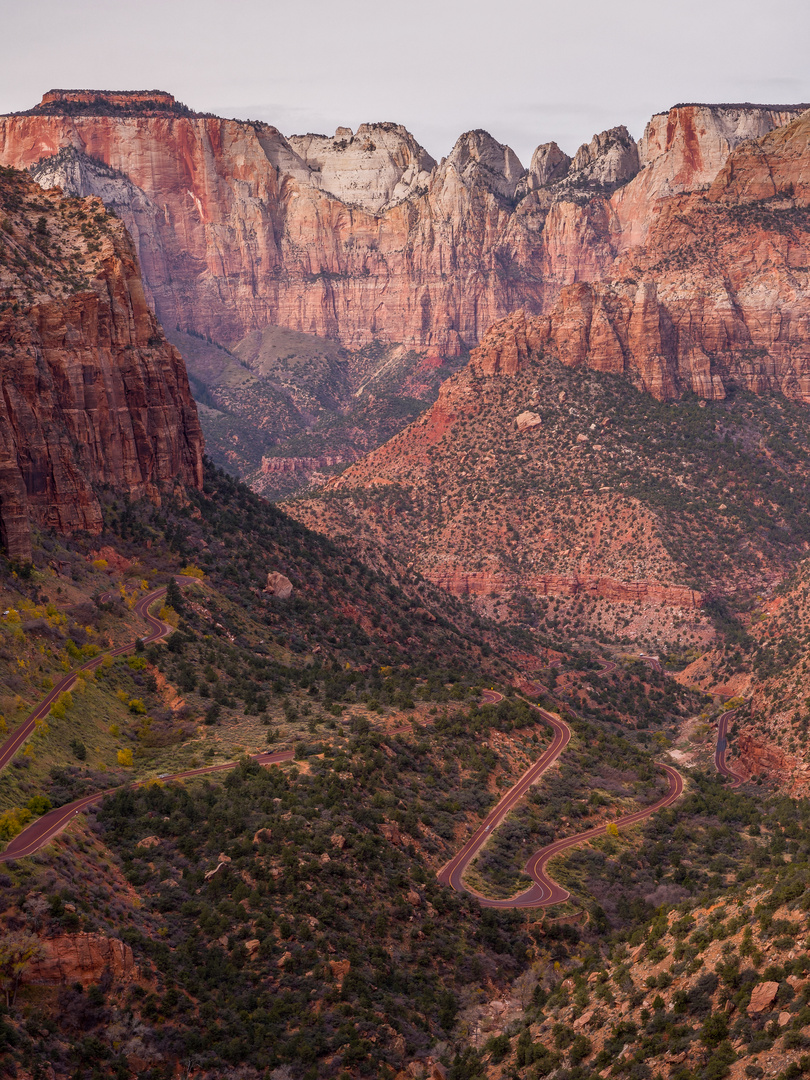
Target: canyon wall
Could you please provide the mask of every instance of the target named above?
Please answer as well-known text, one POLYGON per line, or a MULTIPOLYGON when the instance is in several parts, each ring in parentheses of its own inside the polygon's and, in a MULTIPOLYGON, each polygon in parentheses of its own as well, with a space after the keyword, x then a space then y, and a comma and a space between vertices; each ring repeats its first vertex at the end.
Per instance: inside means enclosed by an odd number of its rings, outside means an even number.
POLYGON ((0 483, 0 538, 10 558, 30 559, 32 524, 66 532, 81 529, 98 534, 103 524, 97 489, 102 485, 135 498, 147 497, 158 503, 163 493, 202 486, 202 434, 181 356, 166 340, 146 301, 135 252, 121 221, 107 215, 99 199, 72 200, 53 190, 45 193, 24 174, 5 172, 0 179, 0 483))
MULTIPOLYGON (((733 152, 705 190, 669 197, 647 226, 644 244, 616 254, 607 279, 564 285, 547 314, 513 313, 491 329, 474 356, 473 362, 485 376, 514 374, 530 353, 552 354, 568 365, 615 373, 629 372, 643 388, 660 399, 675 398, 687 389, 706 399, 724 399, 730 386, 740 385, 756 393, 775 391, 795 400, 810 402, 810 145, 810 112, 733 152)), ((627 214, 633 184, 623 190, 621 212, 627 214)))
MULTIPOLYGON (((690 388, 708 398, 720 395, 725 353, 750 366, 753 382, 787 384, 790 393, 804 396, 803 374, 792 361, 801 333, 792 317, 778 327, 765 317, 765 305, 790 300, 803 256, 781 224, 783 242, 764 303, 749 310, 744 301, 761 286, 772 245, 755 255, 760 279, 750 289, 751 245, 742 228, 722 234, 717 272, 694 264, 701 252, 681 220, 685 198, 691 214, 706 205, 700 236, 708 252, 713 209, 743 196, 738 178, 727 173, 727 163, 801 114, 802 107, 682 105, 652 118, 638 146, 623 126, 601 133, 570 157, 553 144, 539 146, 527 171, 508 148, 482 131, 467 132, 439 164, 398 124, 369 124, 334 134, 285 137, 270 125, 199 116, 157 91, 128 96, 53 90, 36 110, 0 118, 0 162, 32 170, 38 181, 83 195, 97 194, 124 220, 136 243, 150 299, 163 322, 229 342, 270 324, 334 338, 353 349, 377 339, 437 355, 455 356, 480 342, 488 326, 517 309, 553 320, 555 346, 603 369, 632 366, 638 332, 652 331, 640 364, 646 386, 668 397, 690 388), (667 313, 684 309, 673 325, 661 312, 662 299, 667 313), (777 356, 760 357, 775 344, 777 356)), ((761 211, 790 223, 776 204, 761 211)), ((806 204, 781 189, 791 209, 806 204)), ((753 150, 752 171, 766 169, 753 150)), ((765 181, 745 189, 765 191, 765 181)))

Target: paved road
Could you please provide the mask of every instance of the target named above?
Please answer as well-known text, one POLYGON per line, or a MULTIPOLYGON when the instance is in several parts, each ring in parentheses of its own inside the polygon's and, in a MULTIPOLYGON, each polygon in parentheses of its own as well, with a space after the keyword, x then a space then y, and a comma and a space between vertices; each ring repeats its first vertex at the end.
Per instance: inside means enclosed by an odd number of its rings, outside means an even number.
MULTIPOLYGON (((100 801, 106 796, 115 792, 119 788, 112 788, 97 792, 53 810, 35 821, 13 839, 0 855, 0 864, 31 855, 43 847, 69 824, 71 820, 91 805, 100 801)), ((239 762, 227 762, 220 764, 190 770, 164 777, 165 781, 188 779, 235 767, 239 762)), ((294 751, 283 751, 275 753, 265 752, 252 756, 259 764, 267 766, 294 759, 294 751)), ((153 782, 147 779, 131 785, 137 788, 153 782)))
POLYGON ((639 659, 646 664, 653 670, 660 673, 664 673, 664 669, 658 657, 651 655, 639 654, 639 659))
POLYGON ((721 714, 718 724, 717 741, 714 760, 717 771, 722 775, 734 780, 730 786, 734 788, 738 787, 747 779, 744 775, 731 769, 726 763, 725 757, 727 748, 727 730, 729 722, 736 714, 739 709, 733 709, 721 714))
MULTIPOLYGON (((481 902, 487 906, 512 908, 517 907, 546 907, 566 900, 571 895, 546 874, 546 865, 551 858, 565 850, 606 833, 607 822, 588 830, 553 842, 530 857, 524 871, 535 880, 535 885, 518 897, 501 901, 481 898, 481 902)), ((669 765, 658 763, 667 775, 670 787, 667 793, 653 804, 631 814, 616 819, 611 823, 620 828, 638 823, 678 799, 683 792, 683 780, 679 773, 669 765)))
MULTIPOLYGON (((566 724, 539 707, 532 705, 553 728, 554 736, 551 745, 489 813, 479 828, 461 850, 438 874, 439 881, 459 891, 466 891, 475 896, 483 906, 508 909, 519 908, 548 907, 565 900, 571 895, 546 874, 546 865, 552 857, 568 848, 606 833, 607 822, 583 832, 557 840, 533 854, 525 865, 525 871, 535 882, 526 892, 515 897, 499 900, 482 896, 463 882, 463 876, 469 864, 481 848, 492 831, 523 797, 528 789, 554 762, 570 740, 571 732, 566 724)), ((683 789, 683 780, 679 773, 669 765, 661 764, 669 780, 669 790, 663 797, 649 806, 611 822, 620 827, 638 823, 679 798, 683 789)))
POLYGON ((484 689, 481 695, 481 699, 479 704, 483 705, 490 704, 496 704, 503 699, 503 695, 493 689, 484 689))
MULTIPOLYGON (((45 718, 53 704, 61 694, 71 689, 82 672, 94 670, 101 665, 105 656, 118 656, 133 650, 136 642, 130 642, 93 658, 59 681, 43 700, 36 706, 26 719, 12 734, 0 748, 0 769, 6 767, 34 730, 36 721, 45 718)), ((135 610, 147 623, 150 628, 149 633, 141 639, 145 645, 158 641, 172 632, 172 627, 150 614, 148 608, 158 599, 165 595, 166 587, 152 591, 140 599, 135 606, 135 610)))
MULTIPOLYGON (((470 891, 462 879, 467 866, 483 845, 492 831, 521 800, 529 789, 556 760, 571 738, 571 731, 567 724, 540 707, 531 705, 553 729, 553 738, 549 747, 502 798, 490 812, 473 835, 455 857, 448 862, 438 874, 439 881, 452 887, 457 891, 470 891)), ((488 906, 525 906, 512 902, 490 902, 480 898, 488 906)))

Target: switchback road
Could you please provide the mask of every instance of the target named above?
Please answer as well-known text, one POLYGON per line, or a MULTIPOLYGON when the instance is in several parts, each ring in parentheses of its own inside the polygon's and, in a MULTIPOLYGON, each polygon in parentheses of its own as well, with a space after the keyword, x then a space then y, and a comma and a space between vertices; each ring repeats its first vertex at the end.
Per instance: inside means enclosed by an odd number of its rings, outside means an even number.
MULTIPOLYGON (((0 864, 31 855, 44 846, 68 825, 73 818, 93 804, 98 802, 120 788, 111 788, 87 796, 51 811, 35 821, 13 839, 0 855, 0 864)), ((192 778, 234 768, 239 762, 228 762, 204 767, 162 777, 161 781, 174 781, 192 778)), ((294 759, 294 751, 283 751, 276 753, 264 752, 252 757, 261 765, 267 766, 294 759)), ((136 788, 155 782, 148 779, 132 784, 136 788)))
POLYGON ((683 780, 679 773, 669 765, 661 764, 669 780, 669 791, 653 804, 631 814, 596 826, 584 832, 560 839, 534 853, 525 865, 525 872, 535 882, 527 891, 515 897, 504 899, 492 899, 478 893, 463 882, 464 873, 491 833, 524 796, 529 788, 556 760, 571 738, 571 731, 565 723, 545 710, 532 705, 552 727, 554 734, 551 745, 489 813, 477 830, 455 857, 442 868, 438 875, 439 881, 450 886, 457 891, 466 891, 475 896, 482 906, 505 909, 547 907, 568 899, 570 894, 546 874, 546 865, 552 857, 571 847, 606 833, 608 823, 619 827, 638 823, 678 799, 683 791, 683 780))
POLYGON ((503 695, 493 689, 484 689, 482 691, 480 704, 484 705, 489 704, 496 704, 503 699, 503 695))
POLYGON ((727 730, 729 722, 736 714, 739 709, 733 709, 721 714, 718 724, 718 729, 715 756, 715 767, 720 774, 733 780, 732 788, 738 787, 745 781, 746 777, 727 766, 725 758, 727 746, 727 730))
MULTIPOLYGON (((553 728, 553 738, 549 747, 502 798, 490 812, 473 835, 455 857, 448 862, 438 874, 439 881, 450 886, 457 891, 472 891, 462 882, 465 870, 492 832, 521 800, 529 789, 556 760, 571 738, 571 731, 567 724, 545 710, 533 705, 543 718, 553 728)), ((479 896, 480 901, 487 906, 534 906, 508 901, 491 901, 479 896)))
MULTIPOLYGON (((33 732, 37 721, 46 717, 51 707, 60 695, 71 689, 82 672, 94 670, 101 665, 105 656, 119 656, 133 650, 136 642, 131 642, 101 654, 89 660, 79 668, 62 678, 13 733, 0 748, 0 770, 6 767, 33 732)), ((138 615, 145 620, 150 629, 149 634, 141 638, 145 645, 156 642, 171 633, 172 627, 150 614, 149 607, 166 593, 166 588, 162 587, 147 594, 136 603, 135 610, 138 615)))

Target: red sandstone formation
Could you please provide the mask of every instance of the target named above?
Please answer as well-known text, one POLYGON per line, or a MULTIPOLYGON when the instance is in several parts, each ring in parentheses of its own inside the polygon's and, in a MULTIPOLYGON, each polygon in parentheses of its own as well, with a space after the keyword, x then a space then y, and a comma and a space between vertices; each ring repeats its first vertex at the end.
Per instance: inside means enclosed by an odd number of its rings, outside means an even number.
POLYGON ((65 532, 80 528, 97 534, 103 525, 96 489, 101 484, 136 498, 147 496, 155 501, 178 486, 202 487, 202 437, 182 358, 167 342, 146 302, 135 253, 121 221, 107 216, 99 199, 69 200, 57 192, 44 193, 25 176, 4 176, 0 185, 0 216, 3 222, 0 281, 0 531, 9 556, 30 559, 30 527, 32 523, 65 532))
POLYGON ((108 973, 117 979, 133 977, 136 973, 131 947, 119 940, 95 933, 79 933, 42 939, 43 955, 23 973, 23 982, 31 984, 66 985, 78 982, 85 986, 96 985, 104 974, 108 973))
POLYGON ((36 111, 59 110, 72 105, 120 109, 125 110, 146 106, 150 109, 174 111, 179 105, 173 96, 163 91, 129 91, 115 92, 92 90, 69 90, 55 89, 45 93, 36 111))
MULTIPOLYGON (((800 401, 810 402, 810 326, 807 316, 810 288, 806 267, 810 264, 810 236, 805 227, 810 202, 810 111, 795 121, 735 150, 705 193, 675 196, 664 202, 648 229, 644 245, 617 256, 605 280, 565 285, 547 315, 512 314, 492 328, 473 357, 483 375, 513 375, 532 352, 556 355, 564 364, 633 375, 640 385, 659 399, 670 399, 689 389, 706 399, 724 399, 729 381, 758 393, 773 389, 800 401)), ((623 212, 627 211, 633 184, 622 190, 623 212)))
POLYGON ((131 115, 124 113, 127 95, 59 91, 46 95, 48 107, 0 119, 0 162, 34 169, 39 181, 99 195, 123 217, 136 242, 150 295, 162 320, 229 342, 270 323, 339 339, 352 348, 376 339, 449 356, 478 343, 489 325, 520 307, 534 318, 537 340, 571 363, 586 363, 601 370, 637 370, 641 384, 663 398, 691 389, 707 398, 723 396, 726 378, 742 378, 753 387, 777 387, 804 400, 807 391, 803 369, 806 241, 791 229, 792 214, 806 211, 805 151, 807 120, 789 124, 802 107, 680 106, 652 118, 638 147, 623 127, 602 133, 570 159, 554 146, 539 147, 528 173, 510 150, 481 131, 463 134, 449 156, 437 166, 405 130, 389 123, 288 140, 269 125, 195 116, 157 92, 133 96, 131 115), (166 102, 154 112, 143 112, 143 97, 166 102))
POLYGON ((737 739, 735 748, 737 756, 744 772, 751 776, 765 774, 775 778, 783 778, 792 771, 796 763, 787 755, 776 747, 767 744, 760 740, 756 739, 746 732, 741 732, 737 739))

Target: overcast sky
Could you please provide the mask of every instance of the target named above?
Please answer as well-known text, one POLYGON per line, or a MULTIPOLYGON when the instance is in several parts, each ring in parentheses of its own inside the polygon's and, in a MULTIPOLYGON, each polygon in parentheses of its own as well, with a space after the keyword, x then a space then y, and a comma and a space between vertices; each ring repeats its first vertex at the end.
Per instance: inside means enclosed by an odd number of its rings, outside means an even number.
POLYGON ((363 121, 394 121, 404 124, 436 158, 448 153, 459 133, 483 127, 515 150, 526 165, 536 144, 555 139, 569 154, 600 130, 622 123, 638 138, 651 114, 683 101, 796 103, 810 101, 810 2, 803 0, 583 0, 414 0, 391 4, 370 0, 140 0, 127 4, 112 0, 25 0, 2 10, 3 62, 0 71, 0 112, 32 107, 49 88, 165 89, 192 107, 226 116, 267 120, 286 134, 314 131, 331 134, 339 124, 355 128, 363 121))

